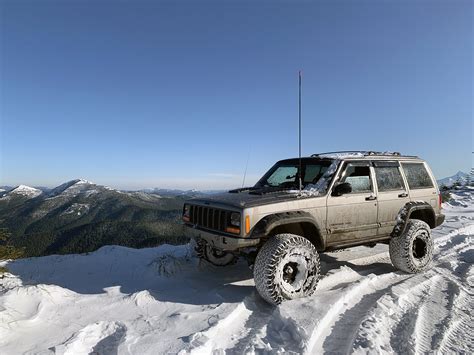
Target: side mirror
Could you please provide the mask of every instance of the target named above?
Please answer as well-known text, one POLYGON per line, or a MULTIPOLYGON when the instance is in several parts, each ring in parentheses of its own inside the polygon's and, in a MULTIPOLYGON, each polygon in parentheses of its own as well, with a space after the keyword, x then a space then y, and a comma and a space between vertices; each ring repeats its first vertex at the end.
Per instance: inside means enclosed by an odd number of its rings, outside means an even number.
POLYGON ((352 188, 350 183, 346 182, 338 184, 334 187, 332 195, 335 196, 340 196, 344 194, 347 194, 352 192, 352 188))

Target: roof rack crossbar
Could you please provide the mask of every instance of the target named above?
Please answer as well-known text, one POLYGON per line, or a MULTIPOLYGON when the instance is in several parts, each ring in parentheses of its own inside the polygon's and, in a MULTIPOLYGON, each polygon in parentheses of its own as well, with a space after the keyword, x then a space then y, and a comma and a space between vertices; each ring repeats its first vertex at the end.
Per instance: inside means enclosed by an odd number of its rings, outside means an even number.
POLYGON ((368 151, 352 150, 349 150, 345 151, 337 151, 320 153, 312 154, 311 157, 317 157, 322 155, 341 154, 358 153, 364 156, 400 156, 402 155, 398 152, 386 152, 368 151))

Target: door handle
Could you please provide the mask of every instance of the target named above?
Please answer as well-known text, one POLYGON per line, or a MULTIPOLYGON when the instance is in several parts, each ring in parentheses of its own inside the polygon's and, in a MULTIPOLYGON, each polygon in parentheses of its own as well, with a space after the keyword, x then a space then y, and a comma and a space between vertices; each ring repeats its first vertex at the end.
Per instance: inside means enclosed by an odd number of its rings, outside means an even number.
POLYGON ((366 201, 376 200, 378 198, 374 195, 372 195, 365 198, 366 201))
POLYGON ((405 192, 400 194, 397 196, 400 198, 408 197, 408 194, 405 192))

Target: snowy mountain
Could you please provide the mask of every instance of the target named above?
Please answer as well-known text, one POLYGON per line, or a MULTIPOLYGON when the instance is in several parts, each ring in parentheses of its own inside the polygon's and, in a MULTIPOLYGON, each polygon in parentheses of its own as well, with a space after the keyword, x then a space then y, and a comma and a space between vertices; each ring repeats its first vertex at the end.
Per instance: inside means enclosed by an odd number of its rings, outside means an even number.
POLYGON ((222 192, 222 190, 199 190, 193 189, 187 190, 175 189, 153 188, 148 188, 150 189, 146 189, 138 190, 141 192, 163 196, 193 196, 213 194, 213 193, 222 192))
POLYGON ((15 197, 34 198, 42 194, 42 191, 38 189, 24 185, 20 185, 8 191, 4 191, 2 195, 1 199, 10 199, 15 197))
POLYGON ((266 304, 255 291, 251 271, 243 260, 227 268, 218 268, 199 261, 193 254, 191 245, 157 247, 137 250, 109 245, 89 254, 54 256, 0 262, 10 272, 0 277, 0 342, 0 354, 46 353, 67 354, 252 354, 256 353, 281 354, 348 354, 421 354, 428 353, 451 354, 472 354, 474 350, 473 326, 472 321, 474 277, 474 190, 466 188, 452 193, 453 199, 442 206, 447 219, 444 224, 433 231, 435 255, 432 269, 420 274, 405 274, 394 269, 390 262, 387 245, 378 245, 373 248, 359 247, 321 255, 322 276, 314 295, 308 298, 286 302, 276 307, 266 304))
POLYGON ((443 185, 447 187, 452 187, 453 183, 458 182, 462 184, 464 184, 469 181, 470 175, 467 173, 460 171, 457 172, 457 173, 452 176, 448 177, 438 180, 438 185, 441 186, 443 185))
POLYGON ((0 228, 12 233, 15 246, 26 248, 28 255, 41 255, 55 253, 88 252, 107 244, 117 244, 136 247, 156 245, 166 242, 184 242, 177 222, 179 218, 183 202, 188 196, 184 195, 163 197, 155 194, 140 192, 122 192, 83 179, 74 179, 46 192, 25 186, 20 186, 0 196, 0 228))

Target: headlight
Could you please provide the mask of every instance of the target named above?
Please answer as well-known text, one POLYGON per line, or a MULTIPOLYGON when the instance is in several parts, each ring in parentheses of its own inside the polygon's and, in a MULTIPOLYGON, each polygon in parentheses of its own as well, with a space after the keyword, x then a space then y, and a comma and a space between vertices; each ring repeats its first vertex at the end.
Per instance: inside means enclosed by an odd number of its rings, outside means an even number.
POLYGON ((237 227, 240 227, 241 223, 241 217, 240 213, 236 212, 232 212, 230 218, 230 224, 237 227))

